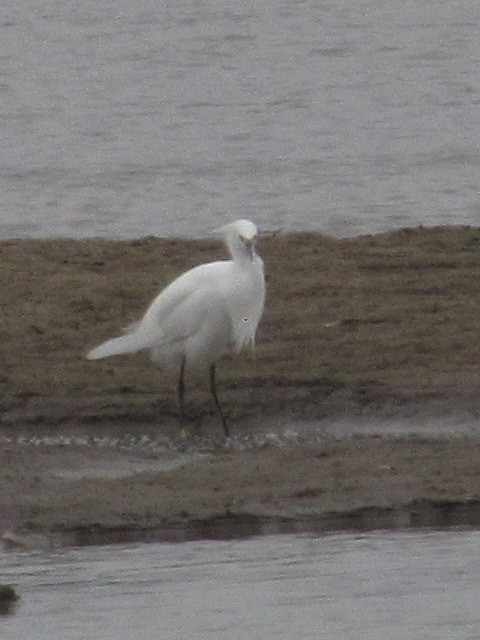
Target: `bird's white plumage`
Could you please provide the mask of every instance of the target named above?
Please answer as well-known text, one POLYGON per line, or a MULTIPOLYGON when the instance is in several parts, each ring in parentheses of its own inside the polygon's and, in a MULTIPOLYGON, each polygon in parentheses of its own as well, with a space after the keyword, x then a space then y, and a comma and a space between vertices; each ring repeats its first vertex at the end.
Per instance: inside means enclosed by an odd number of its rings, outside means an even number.
POLYGON ((164 366, 177 367, 183 362, 190 367, 204 366, 215 362, 222 353, 232 346, 238 350, 254 343, 256 330, 263 311, 265 299, 265 286, 263 262, 254 251, 254 244, 257 233, 256 225, 247 220, 239 220, 221 228, 217 231, 223 238, 231 254, 231 260, 213 262, 198 266, 183 274, 169 285, 155 298, 139 323, 126 335, 108 340, 88 353, 88 359, 97 359, 119 354, 149 349, 154 359, 164 366))

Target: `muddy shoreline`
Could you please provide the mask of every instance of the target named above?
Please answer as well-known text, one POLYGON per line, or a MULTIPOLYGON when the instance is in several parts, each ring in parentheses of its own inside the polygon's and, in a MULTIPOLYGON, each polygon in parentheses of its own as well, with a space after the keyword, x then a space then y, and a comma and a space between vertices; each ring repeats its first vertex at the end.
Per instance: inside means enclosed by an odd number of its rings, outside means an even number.
POLYGON ((479 337, 480 274, 480 228, 443 227, 411 229, 341 241, 317 234, 293 234, 262 240, 259 250, 266 262, 268 275, 268 306, 260 329, 256 356, 225 357, 219 368, 219 389, 232 425, 233 439, 226 449, 203 379, 189 379, 188 411, 191 427, 186 439, 179 438, 174 381, 157 370, 144 354, 92 363, 84 360, 86 350, 137 318, 159 289, 188 267, 224 256, 224 250, 212 241, 146 239, 124 242, 56 240, 0 242, 2 309, 2 363, 0 369, 0 529, 31 543, 39 534, 71 541, 99 541, 103 534, 149 537, 199 531, 241 531, 246 522, 255 532, 297 527, 321 528, 466 524, 476 526, 480 523, 479 337), (407 432, 387 431, 391 421, 408 426, 407 432))

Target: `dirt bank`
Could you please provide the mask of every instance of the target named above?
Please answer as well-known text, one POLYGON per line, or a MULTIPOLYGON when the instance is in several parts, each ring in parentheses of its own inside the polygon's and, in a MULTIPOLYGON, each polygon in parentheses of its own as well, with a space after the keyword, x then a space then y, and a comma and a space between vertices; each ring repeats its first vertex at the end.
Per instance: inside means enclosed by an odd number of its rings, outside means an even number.
POLYGON ((175 381, 158 371, 144 354, 91 363, 83 357, 87 349, 135 320, 162 286, 189 266, 225 255, 216 242, 149 239, 128 242, 84 241, 13 241, 0 243, 1 334, 2 360, 0 367, 1 398, 0 527, 71 528, 80 525, 150 526, 233 514, 295 518, 378 507, 393 509, 422 502, 475 504, 480 495, 477 436, 423 438, 418 436, 337 438, 321 434, 323 428, 342 416, 354 423, 361 416, 401 417, 411 423, 418 416, 430 416, 434 436, 436 418, 464 415, 474 425, 479 411, 479 312, 480 228, 446 228, 404 230, 377 236, 338 240, 315 234, 292 234, 263 240, 259 248, 268 270, 268 307, 259 332, 256 357, 225 358, 219 366, 219 389, 235 435, 232 449, 211 450, 211 440, 222 436, 203 380, 190 380, 189 408, 192 430, 181 454, 173 450, 178 439, 175 381), (28 440, 60 433, 116 437, 132 430, 163 441, 163 452, 82 443, 68 446, 21 444, 20 435, 28 440), (71 471, 100 465, 103 470, 126 458, 136 473, 84 478, 71 471), (291 441, 281 436, 276 445, 258 446, 264 434, 283 434, 287 426, 301 435, 291 441), (173 456, 176 464, 164 471, 164 456, 173 456), (291 425, 314 424, 307 433, 291 425), (209 451, 197 459, 192 453, 203 447, 209 451), (146 470, 145 460, 155 461, 146 470))

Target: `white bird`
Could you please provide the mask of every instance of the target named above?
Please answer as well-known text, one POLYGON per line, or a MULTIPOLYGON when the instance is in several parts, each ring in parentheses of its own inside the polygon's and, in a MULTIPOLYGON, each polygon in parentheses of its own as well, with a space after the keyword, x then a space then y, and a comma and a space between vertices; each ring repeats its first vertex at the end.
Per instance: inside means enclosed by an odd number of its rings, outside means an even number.
POLYGON ((209 367, 211 392, 226 435, 229 436, 228 426, 217 395, 215 378, 216 374, 215 363, 222 354, 232 346, 239 352, 244 347, 254 345, 255 334, 264 309, 265 297, 265 282, 263 261, 254 251, 257 234, 257 228, 253 222, 241 219, 226 225, 214 232, 221 235, 231 255, 231 260, 216 261, 197 266, 180 276, 164 289, 153 301, 140 321, 131 327, 128 334, 108 340, 89 352, 87 358, 93 360, 120 354, 137 352, 146 349, 150 350, 153 360, 165 368, 179 372, 178 389, 181 425, 184 423, 185 368, 209 367))

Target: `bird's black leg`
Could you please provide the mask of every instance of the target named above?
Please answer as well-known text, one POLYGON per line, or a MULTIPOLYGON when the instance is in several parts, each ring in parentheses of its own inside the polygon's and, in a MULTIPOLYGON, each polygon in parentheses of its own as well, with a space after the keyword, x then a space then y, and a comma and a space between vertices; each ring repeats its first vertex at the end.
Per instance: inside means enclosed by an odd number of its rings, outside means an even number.
POLYGON ((185 423, 185 405, 184 401, 185 391, 185 357, 183 357, 181 363, 179 379, 178 384, 178 392, 180 412, 180 425, 183 427, 185 423))
POLYGON ((210 380, 211 392, 213 396, 216 408, 220 417, 221 421, 225 434, 228 439, 229 435, 229 430, 225 416, 220 405, 216 390, 216 371, 215 364, 211 364, 210 371, 210 380))

